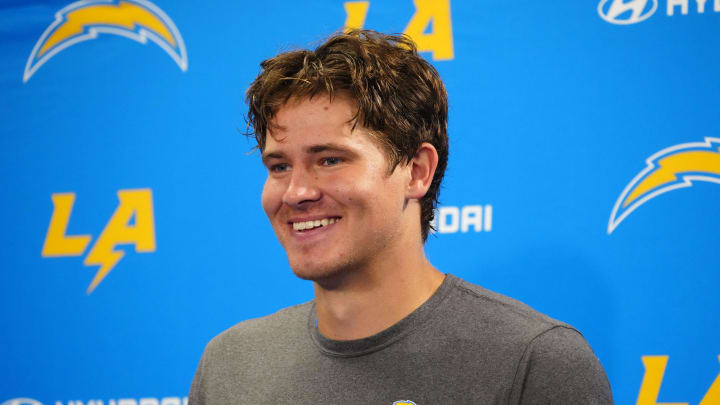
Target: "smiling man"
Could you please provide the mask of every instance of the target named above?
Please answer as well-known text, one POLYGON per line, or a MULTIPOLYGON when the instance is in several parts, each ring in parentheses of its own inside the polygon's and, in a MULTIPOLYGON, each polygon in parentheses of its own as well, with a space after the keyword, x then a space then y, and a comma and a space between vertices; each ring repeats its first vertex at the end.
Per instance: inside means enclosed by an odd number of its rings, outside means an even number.
POLYGON ((436 70, 420 57, 409 38, 364 31, 334 35, 317 49, 284 53, 263 62, 261 72, 248 91, 249 117, 268 175, 262 195, 262 205, 297 277, 313 281, 316 299, 263 318, 243 322, 217 336, 207 346, 197 370, 188 402, 195 404, 612 404, 610 389, 602 367, 579 332, 520 303, 435 269, 423 253, 448 155, 446 91, 436 70))

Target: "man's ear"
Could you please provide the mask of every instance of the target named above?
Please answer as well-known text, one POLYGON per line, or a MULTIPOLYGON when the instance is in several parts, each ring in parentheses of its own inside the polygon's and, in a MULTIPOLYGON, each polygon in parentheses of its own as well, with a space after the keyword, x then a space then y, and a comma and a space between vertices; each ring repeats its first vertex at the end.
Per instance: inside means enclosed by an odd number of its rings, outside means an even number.
POLYGON ((413 158, 409 162, 411 176, 407 191, 407 198, 414 199, 420 199, 425 196, 432 182, 439 160, 436 148, 431 143, 423 142, 413 158))

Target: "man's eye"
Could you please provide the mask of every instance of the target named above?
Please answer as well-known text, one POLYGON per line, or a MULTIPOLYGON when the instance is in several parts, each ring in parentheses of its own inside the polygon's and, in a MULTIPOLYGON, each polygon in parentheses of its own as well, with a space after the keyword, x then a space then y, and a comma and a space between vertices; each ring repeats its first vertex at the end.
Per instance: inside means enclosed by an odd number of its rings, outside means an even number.
POLYGON ((270 166, 269 169, 272 172, 278 173, 287 171, 289 169, 289 165, 285 163, 281 163, 279 164, 275 164, 270 166))
POLYGON ((321 161, 322 165, 327 166, 333 166, 338 164, 341 163, 341 159, 337 157, 326 157, 328 158, 323 158, 321 161))

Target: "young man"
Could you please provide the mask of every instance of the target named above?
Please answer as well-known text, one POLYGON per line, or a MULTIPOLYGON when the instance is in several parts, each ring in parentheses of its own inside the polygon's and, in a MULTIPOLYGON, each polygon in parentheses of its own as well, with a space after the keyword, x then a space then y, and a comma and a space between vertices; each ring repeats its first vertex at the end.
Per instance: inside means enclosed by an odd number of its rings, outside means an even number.
POLYGON ((247 92, 250 120, 268 175, 261 202, 296 276, 314 282, 316 299, 263 318, 242 322, 210 341, 196 372, 189 398, 190 405, 220 404, 612 404, 610 388, 601 365, 581 335, 571 327, 543 315, 520 303, 436 270, 423 252, 448 155, 447 122, 447 96, 437 71, 419 56, 410 39, 364 31, 335 35, 314 51, 287 52, 261 63, 262 71, 247 92))

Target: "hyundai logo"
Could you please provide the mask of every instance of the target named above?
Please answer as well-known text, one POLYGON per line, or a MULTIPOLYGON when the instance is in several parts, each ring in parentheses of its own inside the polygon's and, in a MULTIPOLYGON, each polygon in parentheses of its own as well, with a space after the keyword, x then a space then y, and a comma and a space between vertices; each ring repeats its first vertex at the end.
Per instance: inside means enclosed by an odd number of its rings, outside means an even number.
POLYGON ((625 0, 601 0, 598 6, 598 14, 606 21, 610 23, 624 25, 637 23, 645 20, 655 13, 658 5, 657 0, 631 0, 626 2, 625 0))

